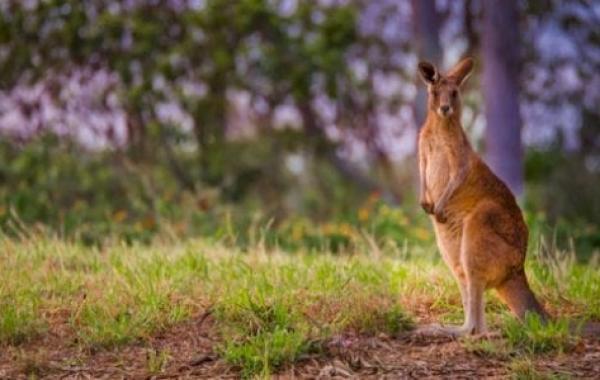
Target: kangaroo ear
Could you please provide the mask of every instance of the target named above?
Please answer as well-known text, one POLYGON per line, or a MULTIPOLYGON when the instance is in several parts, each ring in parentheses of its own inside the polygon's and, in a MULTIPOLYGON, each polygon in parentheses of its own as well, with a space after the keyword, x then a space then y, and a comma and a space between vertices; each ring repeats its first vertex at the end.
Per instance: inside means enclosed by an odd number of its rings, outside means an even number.
POLYGON ((423 61, 418 64, 418 71, 421 78, 425 83, 425 84, 429 85, 433 84, 437 82, 439 78, 439 73, 434 65, 425 61, 423 61))
POLYGON ((471 74, 474 64, 473 58, 466 57, 453 67, 447 75, 447 77, 452 78, 456 80, 458 86, 461 86, 471 74))

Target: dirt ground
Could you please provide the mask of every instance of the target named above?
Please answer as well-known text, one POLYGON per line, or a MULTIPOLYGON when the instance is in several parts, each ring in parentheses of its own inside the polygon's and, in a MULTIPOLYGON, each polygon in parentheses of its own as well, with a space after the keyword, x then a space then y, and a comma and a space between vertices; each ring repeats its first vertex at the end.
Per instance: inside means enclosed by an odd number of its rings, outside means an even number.
MULTIPOLYGON (((214 350, 218 342, 213 321, 209 314, 204 314, 142 341, 111 350, 104 349, 80 351, 69 336, 70 332, 57 326, 37 340, 17 347, 0 347, 0 379, 42 378, 47 379, 154 379, 239 378, 239 372, 219 359, 214 350)), ((476 378, 506 378, 511 376, 511 363, 515 358, 503 355, 480 354, 468 351, 461 342, 445 337, 426 336, 412 332, 398 337, 378 336, 365 337, 348 334, 334 337, 323 344, 323 353, 305 356, 293 366, 282 369, 275 377, 281 379, 304 378, 418 379, 431 378, 471 379, 476 378)), ((585 337, 572 353, 537 356, 534 362, 535 369, 544 373, 561 375, 568 378, 600 379, 600 338, 585 337)))

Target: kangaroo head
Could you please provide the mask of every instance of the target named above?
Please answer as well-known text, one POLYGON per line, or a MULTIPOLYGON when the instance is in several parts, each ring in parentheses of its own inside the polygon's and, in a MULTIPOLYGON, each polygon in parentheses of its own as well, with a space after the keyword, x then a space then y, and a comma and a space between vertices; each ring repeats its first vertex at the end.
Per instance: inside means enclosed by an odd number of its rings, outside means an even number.
POLYGON ((446 75, 442 75, 433 64, 425 61, 419 63, 418 66, 419 75, 428 87, 428 108, 429 112, 433 112, 443 118, 448 118, 454 115, 460 115, 461 108, 460 93, 460 89, 462 85, 466 80, 471 72, 473 67, 473 59, 467 57, 462 60, 449 71, 446 75))

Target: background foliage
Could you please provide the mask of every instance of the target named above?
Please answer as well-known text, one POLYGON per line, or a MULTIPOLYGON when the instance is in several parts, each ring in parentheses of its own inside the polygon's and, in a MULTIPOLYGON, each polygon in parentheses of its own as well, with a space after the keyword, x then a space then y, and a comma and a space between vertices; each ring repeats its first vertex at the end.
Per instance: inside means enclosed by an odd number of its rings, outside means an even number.
MULTIPOLYGON (((423 40, 432 39, 439 45, 438 62, 442 68, 464 54, 480 55, 484 1, 419 2, 438 18, 433 28, 423 29, 411 2, 311 2, 251 0, 231 1, 108 1, 4 1, 0 6, 0 203, 0 221, 5 232, 14 234, 33 226, 95 244, 111 236, 131 241, 147 241, 158 232, 178 236, 205 235, 244 245, 263 236, 267 243, 290 248, 327 246, 340 251, 364 232, 394 244, 431 237, 425 219, 414 205, 414 141, 419 121, 414 70, 417 59, 427 53, 423 40)), ((567 235, 576 237, 577 244, 588 252, 600 247, 600 199, 594 191, 600 185, 598 123, 598 40, 593 15, 598 13, 595 2, 521 1, 518 8, 523 39, 520 49, 520 102, 524 125, 526 194, 524 203, 531 216, 557 227, 557 239, 567 242, 567 235)), ((465 95, 465 125, 477 147, 486 148, 478 69, 465 95)))

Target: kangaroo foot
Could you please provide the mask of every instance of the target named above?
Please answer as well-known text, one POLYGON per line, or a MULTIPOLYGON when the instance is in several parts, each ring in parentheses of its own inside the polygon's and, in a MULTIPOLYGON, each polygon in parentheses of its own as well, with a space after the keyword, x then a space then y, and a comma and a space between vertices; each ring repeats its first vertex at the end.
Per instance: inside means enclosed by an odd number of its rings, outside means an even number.
POLYGON ((431 324, 420 327, 415 330, 415 333, 426 336, 439 337, 445 337, 456 338, 468 335, 485 338, 494 336, 494 334, 488 332, 484 329, 478 329, 474 326, 467 325, 457 326, 447 325, 449 326, 444 326, 437 324, 431 324))

